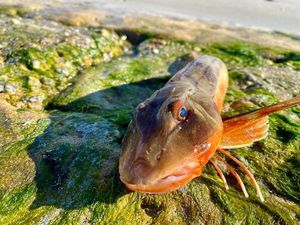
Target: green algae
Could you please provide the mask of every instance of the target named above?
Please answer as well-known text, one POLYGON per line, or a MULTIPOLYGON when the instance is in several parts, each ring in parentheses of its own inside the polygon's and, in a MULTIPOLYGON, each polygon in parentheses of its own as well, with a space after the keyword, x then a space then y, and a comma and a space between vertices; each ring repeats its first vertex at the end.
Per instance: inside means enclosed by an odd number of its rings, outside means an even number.
MULTIPOLYGON (((225 62, 230 64, 243 66, 247 65, 250 66, 255 66, 261 64, 263 60, 262 58, 254 47, 247 43, 239 42, 232 42, 234 43, 222 44, 214 44, 211 49, 210 47, 207 51, 208 54, 216 54, 222 56, 224 56, 225 60, 225 62)), ((206 52, 205 49, 204 52, 206 52)))
MULTIPOLYGON (((266 199, 264 203, 260 202, 247 176, 241 175, 251 196, 245 199, 235 180, 226 173, 230 188, 227 192, 212 165, 206 165, 202 175, 177 191, 161 195, 150 195, 127 191, 119 179, 118 168, 118 159, 121 148, 121 140, 134 108, 139 103, 165 84, 169 77, 181 68, 190 59, 186 55, 193 51, 212 55, 222 58, 230 70, 229 88, 225 100, 224 115, 231 115, 244 112, 277 102, 282 98, 281 92, 274 91, 272 87, 278 87, 275 79, 279 80, 287 97, 295 95, 295 88, 288 82, 285 87, 280 79, 280 74, 272 73, 287 66, 296 78, 300 76, 292 64, 299 61, 298 52, 291 52, 286 61, 277 59, 286 54, 286 50, 271 49, 245 42, 229 42, 206 46, 201 44, 152 38, 141 43, 134 54, 121 56, 108 62, 106 53, 114 48, 112 57, 120 56, 128 45, 112 32, 86 31, 94 44, 87 46, 66 41, 61 44, 52 42, 45 47, 41 46, 22 48, 18 45, 4 55, 5 61, 0 78, 17 85, 20 96, 45 93, 46 100, 40 109, 32 110, 25 106, 13 107, 15 101, 13 95, 0 98, 10 103, 11 108, 1 104, 0 109, 4 116, 0 121, 0 134, 8 140, 1 144, 0 159, 0 224, 298 224, 300 219, 299 193, 300 109, 298 107, 270 116, 269 136, 251 147, 229 150, 253 172, 266 199), (267 80, 268 76, 257 68, 264 68, 274 75, 274 79, 267 80), (70 72, 65 81, 61 77, 61 66, 70 72), (35 79, 42 81, 40 86, 35 79), (31 118, 28 113, 36 116, 31 118)), ((298 81, 292 80, 297 89, 298 81)), ((9 39, 10 33, 4 37, 9 39)))
POLYGON ((161 87, 168 80, 170 71, 174 69, 179 70, 172 63, 183 54, 191 51, 191 47, 187 45, 183 45, 178 43, 166 42, 155 46, 159 54, 153 53, 153 42, 159 42, 159 40, 148 40, 139 47, 138 54, 133 58, 130 56, 125 56, 117 60, 114 60, 108 63, 103 63, 96 67, 90 69, 72 80, 73 84, 64 90, 49 104, 50 108, 65 108, 65 110, 71 110, 101 113, 105 110, 113 110, 122 108, 127 111, 131 110, 144 99, 150 96, 153 92, 161 87), (133 99, 130 97, 135 96, 138 92, 140 94, 133 99), (130 102, 123 100, 131 98, 130 102))
POLYGON ((299 70, 299 63, 300 61, 299 52, 295 52, 291 51, 266 47, 257 44, 241 41, 229 41, 222 43, 215 43, 207 46, 202 47, 202 51, 206 54, 216 55, 224 60, 229 69, 244 66, 254 66, 271 65, 281 67, 290 67, 296 70, 299 70))
POLYGON ((95 31, 82 28, 74 29, 58 24, 50 23, 46 21, 38 21, 19 18, 17 23, 11 25, 12 19, 2 16, 3 19, 2 24, 5 28, 0 34, 0 39, 4 46, 5 51, 2 51, 3 63, 1 67, 1 72, 0 81, 8 83, 16 86, 16 93, 6 95, 11 104, 22 108, 27 107, 40 109, 48 103, 53 97, 70 84, 70 80, 75 76, 83 69, 121 55, 126 51, 130 45, 113 32, 104 29, 95 31))

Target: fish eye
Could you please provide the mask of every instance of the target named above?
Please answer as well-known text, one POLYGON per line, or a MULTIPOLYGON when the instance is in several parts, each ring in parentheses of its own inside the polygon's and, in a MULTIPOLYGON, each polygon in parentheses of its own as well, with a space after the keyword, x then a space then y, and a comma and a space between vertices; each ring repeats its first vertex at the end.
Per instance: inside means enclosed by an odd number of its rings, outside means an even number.
POLYGON ((184 106, 180 108, 178 112, 177 119, 180 121, 186 120, 185 119, 187 115, 187 111, 185 107, 184 106))
POLYGON ((188 112, 187 114, 187 110, 185 106, 184 107, 184 102, 181 100, 177 100, 179 101, 173 102, 170 106, 170 110, 174 118, 179 121, 183 121, 186 119, 188 112))

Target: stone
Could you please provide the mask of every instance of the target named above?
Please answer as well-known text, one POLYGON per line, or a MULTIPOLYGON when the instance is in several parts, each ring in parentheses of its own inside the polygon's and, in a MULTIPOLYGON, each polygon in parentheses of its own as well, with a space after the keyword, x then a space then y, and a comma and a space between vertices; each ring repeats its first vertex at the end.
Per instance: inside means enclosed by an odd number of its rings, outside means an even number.
POLYGON ((0 93, 4 93, 13 94, 17 93, 17 86, 6 82, 1 82, 0 85, 0 93))
MULTIPOLYGON (((300 106, 269 116, 269 136, 249 147, 234 149, 229 151, 246 164, 257 180, 266 201, 260 202, 249 180, 242 176, 250 197, 245 198, 233 178, 226 174, 230 187, 227 191, 211 164, 207 164, 202 175, 176 191, 160 195, 152 195, 128 191, 119 179, 118 162, 123 137, 135 106, 144 107, 140 103, 165 84, 167 80, 193 58, 194 54, 209 54, 221 58, 229 69, 229 88, 226 95, 223 116, 229 116, 259 108, 300 94, 299 61, 297 50, 274 48, 234 39, 226 39, 210 45, 200 42, 179 41, 168 37, 155 38, 153 33, 133 47, 113 31, 67 26, 51 21, 28 18, 20 18, 19 29, 10 22, 10 17, 1 15, 0 26, 7 31, 0 33, 0 40, 7 43, 2 49, 5 57, 4 65, 0 70, 0 224, 298 224, 300 212, 299 174, 300 128, 300 106), (31 60, 39 60, 39 68, 33 65, 31 60), (273 57, 266 57, 265 51, 273 57), (11 88, 7 93, 7 85, 11 88)), ((192 38, 196 34, 180 30, 192 38)), ((204 35, 197 33, 198 39, 204 35)))

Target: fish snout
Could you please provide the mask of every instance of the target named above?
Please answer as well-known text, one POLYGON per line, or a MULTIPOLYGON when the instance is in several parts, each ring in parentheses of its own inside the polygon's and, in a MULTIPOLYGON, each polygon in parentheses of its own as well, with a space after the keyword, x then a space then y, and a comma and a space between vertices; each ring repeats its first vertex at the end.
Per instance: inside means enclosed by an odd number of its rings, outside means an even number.
POLYGON ((128 171, 123 171, 123 175, 122 173, 121 176, 122 181, 128 184, 137 185, 147 185, 154 181, 152 174, 153 169, 152 167, 146 160, 142 159, 138 159, 132 164, 131 169, 130 167, 128 171))

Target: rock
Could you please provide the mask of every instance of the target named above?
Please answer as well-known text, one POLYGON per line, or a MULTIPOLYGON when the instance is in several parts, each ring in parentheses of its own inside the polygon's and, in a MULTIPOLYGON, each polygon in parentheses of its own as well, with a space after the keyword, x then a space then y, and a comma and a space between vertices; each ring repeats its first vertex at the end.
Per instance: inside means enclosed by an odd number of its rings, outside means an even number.
POLYGON ((30 76, 29 78, 28 76, 28 85, 31 91, 34 92, 39 92, 42 85, 39 79, 30 76))
POLYGON ((2 57, 0 53, 0 66, 3 66, 4 64, 4 60, 3 55, 2 57))
POLYGON ((32 60, 32 65, 33 69, 39 69, 40 67, 40 61, 36 60, 32 60))
POLYGON ((17 86, 12 84, 10 84, 6 82, 1 82, 0 85, 0 93, 4 93, 13 94, 17 93, 17 86))
POLYGON ((6 83, 2 82, 0 84, 0 93, 3 93, 5 90, 5 84, 6 83))
POLYGON ((121 149, 121 141, 131 117, 133 109, 156 90, 163 86, 169 78, 194 57, 193 51, 197 54, 210 54, 221 58, 229 68, 230 82, 225 101, 224 115, 231 115, 244 112, 277 102, 300 94, 299 63, 298 52, 290 50, 271 49, 248 42, 232 40, 210 45, 150 37, 133 48, 115 33, 108 30, 92 30, 82 27, 69 27, 56 23, 25 18, 20 19, 20 30, 9 26, 11 18, 2 16, 0 23, 7 33, 0 33, 0 39, 9 43, 2 49, 5 54, 4 67, 0 69, 0 224, 269 224, 298 224, 300 213, 299 173, 300 157, 300 109, 297 107, 269 116, 269 134, 267 138, 256 143, 252 146, 230 150, 230 152, 246 164, 257 180, 266 201, 260 202, 250 182, 245 176, 241 176, 250 195, 249 199, 245 198, 233 178, 226 174, 230 187, 227 192, 216 172, 210 164, 206 165, 202 175, 176 191, 160 195, 143 194, 128 191, 119 179, 118 168, 118 159, 121 149), (263 55, 261 51, 276 55, 290 55, 284 60, 274 60, 263 55), (11 91, 7 93, 7 85, 15 86, 11 91), (34 66, 33 60, 39 60, 40 66, 34 66), (129 49, 130 56, 123 51, 125 47, 129 49), (87 40, 93 40, 94 45, 87 40))
POLYGON ((58 73, 64 75, 64 76, 68 76, 69 74, 69 73, 68 69, 64 68, 58 68, 56 69, 58 73))
MULTIPOLYGON (((50 102, 51 108, 64 108, 65 110, 80 111, 85 110, 96 113, 102 113, 103 110, 124 109, 131 110, 139 103, 149 96, 156 90, 161 87, 163 83, 167 81, 168 71, 171 65, 182 53, 190 51, 190 47, 178 44, 172 46, 168 44, 161 46, 160 51, 160 55, 144 49, 147 45, 151 46, 153 41, 149 41, 140 46, 141 51, 134 59, 131 57, 122 57, 122 59, 114 60, 109 63, 103 63, 98 66, 86 71, 73 79, 73 84, 64 90, 50 102), (135 95, 135 93, 140 93, 133 100, 130 96, 135 95)), ((181 69, 178 66, 177 70, 181 69)))
POLYGON ((17 87, 14 85, 7 83, 6 82, 5 88, 5 92, 11 94, 15 94, 17 91, 17 87))
POLYGON ((46 96, 42 106, 43 107, 61 90, 65 89, 70 83, 70 80, 83 68, 98 64, 124 54, 124 52, 130 45, 127 41, 122 39, 114 32, 107 30, 100 30, 95 31, 84 28, 76 28, 45 20, 35 20, 27 18, 11 18, 0 14, 1 19, 0 22, 1 29, 6 29, 0 33, 1 50, 1 57, 3 57, 3 62, 0 68, 0 82, 5 82, 9 84, 4 91, 9 94, 19 94, 9 99, 14 106, 27 106, 18 103, 22 100, 24 94, 39 95, 46 96), (42 81, 39 87, 31 82, 34 79, 42 81), (9 85, 13 82, 13 86, 9 85))

